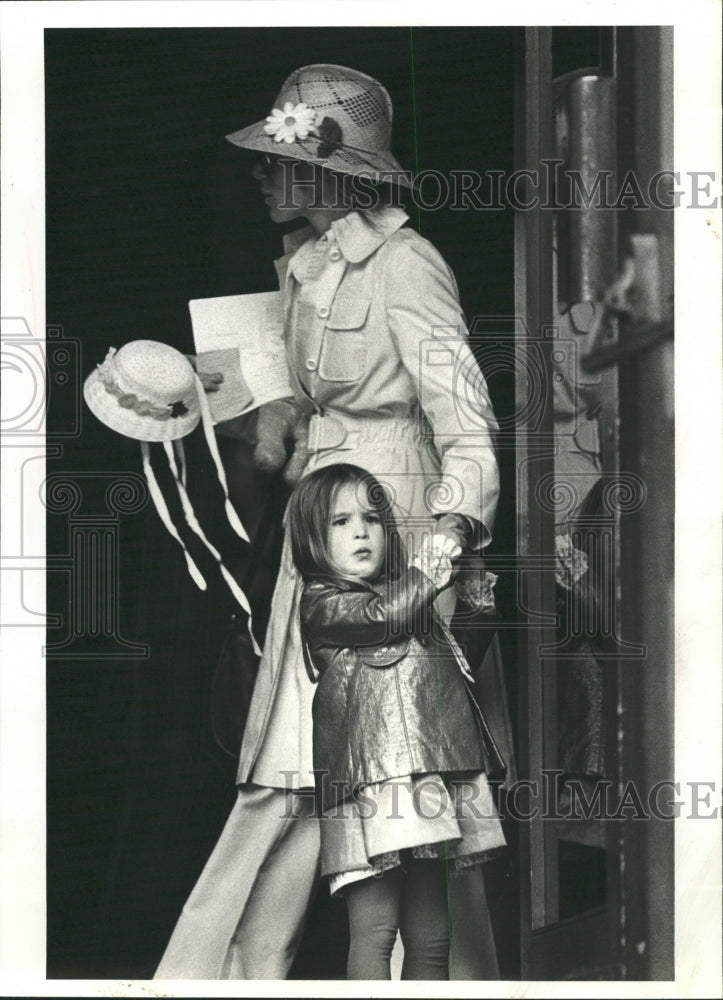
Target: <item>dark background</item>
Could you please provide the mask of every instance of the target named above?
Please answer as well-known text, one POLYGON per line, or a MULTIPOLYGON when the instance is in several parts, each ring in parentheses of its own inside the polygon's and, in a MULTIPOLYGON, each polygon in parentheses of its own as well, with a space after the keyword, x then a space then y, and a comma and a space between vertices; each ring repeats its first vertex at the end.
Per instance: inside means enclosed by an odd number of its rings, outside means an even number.
MULTIPOLYGON (((188 353, 193 349, 187 302, 192 298, 273 290, 281 232, 270 222, 250 174, 252 157, 223 140, 225 134, 268 115, 282 81, 295 67, 320 61, 352 66, 382 80, 395 103, 394 152, 405 168, 511 170, 513 154, 513 29, 423 28, 355 29, 46 30, 47 319, 81 344, 79 379, 83 379, 112 347, 140 337, 162 340, 188 353)), ((119 632, 125 640, 148 644, 148 658, 59 656, 48 657, 48 977, 150 978, 187 896, 219 835, 234 798, 235 761, 214 743, 209 700, 214 667, 234 607, 208 557, 192 548, 210 584, 203 595, 186 574, 179 550, 150 506, 119 520, 119 632)), ((508 317, 474 324, 476 330, 500 329, 509 339, 513 309, 512 212, 444 210, 411 212, 412 224, 436 245, 454 270, 467 318, 508 317)), ((139 446, 106 429, 85 410, 80 437, 61 440, 62 454, 48 460, 48 472, 99 474, 83 480, 83 511, 104 514, 102 472, 140 473, 139 446)), ((344 976, 345 911, 321 892, 292 976, 314 978, 344 976)), ((189 437, 190 492, 200 520, 236 572, 243 573, 246 550, 224 525, 218 484, 199 431, 189 437)), ((503 979, 518 975, 514 847, 504 858, 485 867, 503 979)), ((235 502, 252 532, 264 504, 283 505, 284 492, 278 479, 255 474, 243 446, 221 442, 235 502)), ((502 453, 502 494, 493 550, 514 553, 514 459, 502 453)), ((49 645, 67 636, 72 602, 66 573, 49 573, 48 609, 63 615, 63 625, 48 634, 49 645)), ((496 366, 488 375, 495 408, 502 419, 513 411, 513 374, 496 366)), ((68 553, 68 514, 48 513, 48 552, 68 553)), ((267 606, 275 567, 268 557, 252 588, 261 620, 267 606)), ((69 400, 51 392, 49 437, 69 419, 69 400)), ((506 633, 503 641, 514 718, 514 653, 506 633)), ((514 598, 502 578, 497 588, 503 614, 511 615, 514 598)), ((484 370, 485 339, 478 339, 477 351, 484 370)))

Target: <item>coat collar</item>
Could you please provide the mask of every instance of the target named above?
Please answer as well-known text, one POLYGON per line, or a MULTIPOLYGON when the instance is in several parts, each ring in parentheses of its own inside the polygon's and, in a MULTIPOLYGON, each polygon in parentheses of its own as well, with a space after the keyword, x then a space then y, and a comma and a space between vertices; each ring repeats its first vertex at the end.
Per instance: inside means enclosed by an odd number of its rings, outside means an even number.
POLYGON ((359 263, 368 257, 408 220, 408 215, 402 209, 391 206, 367 212, 354 211, 332 223, 331 230, 345 258, 352 263, 359 263))
POLYGON ((316 238, 312 227, 305 227, 284 237, 284 249, 286 255, 291 255, 288 264, 290 271, 297 277, 304 272, 304 266, 310 256, 314 254, 320 241, 336 242, 344 258, 351 263, 359 263, 368 257, 408 220, 408 215, 401 209, 391 206, 370 212, 352 211, 342 218, 332 222, 330 230, 320 238, 316 238))

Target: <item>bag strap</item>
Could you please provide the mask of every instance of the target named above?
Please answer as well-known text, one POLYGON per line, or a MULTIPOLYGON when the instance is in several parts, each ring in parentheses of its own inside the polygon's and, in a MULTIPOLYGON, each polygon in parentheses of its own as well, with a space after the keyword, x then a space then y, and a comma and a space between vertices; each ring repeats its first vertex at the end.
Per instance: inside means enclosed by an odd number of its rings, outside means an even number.
MULTIPOLYGON (((282 517, 274 504, 266 503, 251 543, 249 559, 241 584, 244 591, 250 593, 254 575, 259 567, 268 547, 268 538, 270 534, 275 544, 269 554, 274 557, 283 539, 283 531, 275 532, 275 516, 279 515, 279 526, 282 517)), ((240 637, 248 642, 244 621, 234 614, 219 651, 212 679, 212 695, 211 722, 214 742, 227 755, 238 759, 239 747, 229 747, 219 734, 214 715, 214 704, 213 693, 219 680, 219 671, 222 663, 226 663, 235 638, 240 637)), ((254 650, 258 660, 259 654, 254 650)))
MULTIPOLYGON (((261 538, 261 544, 257 546, 252 543, 248 565, 243 576, 242 584, 243 589, 247 590, 262 562, 262 558, 266 551, 269 536, 273 536, 274 523, 277 512, 273 503, 266 503, 254 537, 254 543, 261 538)), ((283 539, 283 530, 279 534, 283 539)), ((277 540, 276 547, 280 547, 277 540)))

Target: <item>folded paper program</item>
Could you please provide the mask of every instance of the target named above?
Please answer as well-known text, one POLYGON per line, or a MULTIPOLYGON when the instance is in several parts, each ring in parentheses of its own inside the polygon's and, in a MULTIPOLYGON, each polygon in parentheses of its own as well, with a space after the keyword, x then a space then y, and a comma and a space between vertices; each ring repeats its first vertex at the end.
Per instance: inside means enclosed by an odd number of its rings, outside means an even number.
POLYGON ((214 423, 222 422, 256 409, 265 403, 293 395, 289 378, 283 335, 283 304, 280 292, 272 292, 191 300, 189 304, 199 371, 221 371, 225 378, 218 391, 209 395, 209 403, 214 423))

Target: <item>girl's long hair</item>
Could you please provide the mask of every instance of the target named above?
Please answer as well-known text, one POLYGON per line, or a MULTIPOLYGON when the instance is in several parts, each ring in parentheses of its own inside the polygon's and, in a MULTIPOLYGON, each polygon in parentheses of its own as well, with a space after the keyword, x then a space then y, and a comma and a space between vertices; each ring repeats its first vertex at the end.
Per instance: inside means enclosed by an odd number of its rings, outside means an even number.
POLYGON ((396 579, 404 569, 405 553, 397 528, 389 495, 380 482, 366 470, 348 463, 340 463, 316 470, 302 479, 293 492, 287 508, 287 526, 290 536, 293 560, 298 571, 304 580, 323 579, 357 584, 364 581, 341 574, 333 565, 329 556, 327 540, 334 498, 339 488, 349 485, 356 486, 364 492, 364 502, 380 516, 386 539, 385 561, 380 576, 390 579, 396 579))

